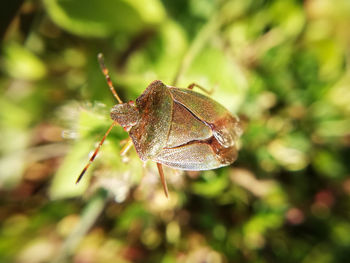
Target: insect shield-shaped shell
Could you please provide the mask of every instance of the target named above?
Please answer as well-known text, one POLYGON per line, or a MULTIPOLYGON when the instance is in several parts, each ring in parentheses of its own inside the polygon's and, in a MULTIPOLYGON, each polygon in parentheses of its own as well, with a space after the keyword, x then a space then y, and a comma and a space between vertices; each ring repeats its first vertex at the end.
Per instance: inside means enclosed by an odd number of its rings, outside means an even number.
POLYGON ((232 116, 227 109, 215 101, 203 95, 190 90, 181 89, 165 85, 160 81, 156 80, 151 83, 140 97, 136 99, 136 104, 126 103, 114 107, 111 112, 111 118, 127 129, 138 154, 143 161, 150 160, 175 168, 187 170, 207 170, 229 165, 237 159, 237 147, 236 143, 242 132, 238 119, 232 116))

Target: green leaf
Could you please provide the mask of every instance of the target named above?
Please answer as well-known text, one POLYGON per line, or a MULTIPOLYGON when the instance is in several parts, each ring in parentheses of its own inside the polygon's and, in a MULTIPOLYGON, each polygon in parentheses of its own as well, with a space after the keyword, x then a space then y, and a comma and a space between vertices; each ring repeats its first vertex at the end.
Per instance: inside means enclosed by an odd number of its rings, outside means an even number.
POLYGON ((203 177, 208 180, 205 182, 195 182, 192 186, 193 191, 197 194, 209 197, 214 197, 221 194, 228 185, 229 181, 227 176, 223 173, 220 177, 213 171, 206 171, 203 173, 203 177))
POLYGON ((87 155, 91 149, 92 141, 84 140, 79 140, 72 148, 65 158, 62 164, 55 175, 49 190, 49 194, 52 199, 57 199, 74 197, 79 196, 85 191, 90 181, 85 178, 88 177, 89 169, 85 175, 84 180, 81 180, 78 185, 75 182, 83 168, 86 163, 87 155))
POLYGON ((36 80, 40 79, 45 76, 46 72, 45 66, 39 58, 29 50, 22 46, 16 43, 12 43, 5 46, 4 51, 4 63, 5 69, 10 76, 14 78, 26 80, 36 80))
POLYGON ((208 89, 215 89, 212 97, 233 112, 236 112, 239 107, 243 102, 247 91, 247 80, 245 75, 241 68, 226 54, 220 48, 209 45, 196 57, 187 73, 186 73, 183 81, 181 83, 183 88, 192 83, 195 82, 208 89))
POLYGON ((48 12, 52 20, 61 27, 66 30, 75 34, 88 37, 105 37, 116 32, 122 32, 132 34, 140 31, 144 28, 151 27, 162 22, 165 16, 165 11, 161 3, 157 0, 107 0, 103 1, 95 0, 44 0, 48 12))

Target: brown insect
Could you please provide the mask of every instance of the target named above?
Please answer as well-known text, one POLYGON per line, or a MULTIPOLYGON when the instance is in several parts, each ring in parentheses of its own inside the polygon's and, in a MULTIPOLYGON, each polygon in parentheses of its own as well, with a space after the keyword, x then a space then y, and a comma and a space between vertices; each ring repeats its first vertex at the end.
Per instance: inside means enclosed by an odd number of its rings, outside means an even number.
POLYGON ((102 71, 106 78, 109 88, 119 103, 111 109, 112 124, 97 147, 94 153, 76 181, 78 183, 96 156, 101 146, 113 127, 119 124, 129 133, 130 138, 120 153, 125 154, 133 144, 142 161, 151 160, 156 162, 165 194, 168 198, 168 191, 162 167, 163 164, 173 168, 185 170, 208 170, 226 166, 234 162, 237 157, 237 141, 242 132, 238 118, 233 117, 228 110, 218 103, 210 98, 191 90, 194 87, 203 88, 196 84, 191 84, 186 90, 166 85, 158 79, 152 82, 135 102, 131 101, 123 103, 116 92, 110 79, 108 70, 104 64, 103 55, 99 53, 98 58, 102 71))

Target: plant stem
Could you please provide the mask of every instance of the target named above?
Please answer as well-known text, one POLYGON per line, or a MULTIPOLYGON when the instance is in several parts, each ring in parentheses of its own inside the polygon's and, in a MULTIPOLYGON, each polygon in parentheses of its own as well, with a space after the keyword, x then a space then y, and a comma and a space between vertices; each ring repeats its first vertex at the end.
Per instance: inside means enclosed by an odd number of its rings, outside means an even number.
POLYGON ((51 263, 57 263, 66 262, 68 257, 73 253, 78 245, 82 239, 87 233, 93 225, 102 212, 105 206, 107 199, 108 195, 107 191, 103 189, 99 189, 91 199, 85 208, 82 214, 80 222, 78 223, 63 244, 59 252, 57 257, 51 263))

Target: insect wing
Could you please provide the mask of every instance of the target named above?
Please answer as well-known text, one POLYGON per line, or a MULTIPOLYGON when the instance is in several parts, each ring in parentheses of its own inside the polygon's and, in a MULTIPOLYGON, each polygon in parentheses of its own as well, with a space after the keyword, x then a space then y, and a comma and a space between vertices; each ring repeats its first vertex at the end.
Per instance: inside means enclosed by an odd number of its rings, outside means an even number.
POLYGON ((163 149, 159 154, 159 155, 155 157, 155 161, 159 162, 168 166, 179 169, 188 170, 207 170, 215 168, 222 166, 213 153, 209 145, 201 143, 193 143, 195 144, 186 145, 174 148, 163 149))
POLYGON ((172 148, 166 148, 161 151, 154 159, 155 161, 166 165, 174 168, 186 170, 208 170, 217 168, 231 164, 237 157, 237 151, 235 147, 225 148, 217 146, 217 141, 213 142, 209 141, 198 142, 194 142, 183 146, 172 148))
POLYGON ((173 109, 171 125, 166 147, 169 148, 177 147, 195 141, 205 140, 210 138, 213 134, 209 126, 195 117, 195 116, 182 105, 177 103, 173 103, 173 109))
POLYGON ((208 124, 212 128, 213 134, 220 143, 223 146, 227 148, 235 146, 236 141, 240 136, 242 132, 240 125, 238 120, 231 115, 230 112, 221 105, 212 99, 201 94, 190 90, 180 89, 173 87, 169 88, 169 89, 175 102, 179 103, 188 109, 194 116, 208 124))

